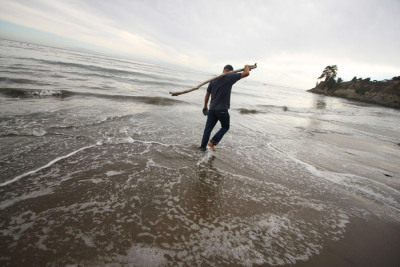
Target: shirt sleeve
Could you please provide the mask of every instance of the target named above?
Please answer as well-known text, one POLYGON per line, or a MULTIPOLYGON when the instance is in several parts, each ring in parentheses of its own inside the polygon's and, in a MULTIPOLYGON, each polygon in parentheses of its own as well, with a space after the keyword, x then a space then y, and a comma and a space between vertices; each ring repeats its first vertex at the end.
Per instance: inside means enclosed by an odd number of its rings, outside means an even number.
POLYGON ((233 73, 226 76, 228 77, 230 82, 232 85, 241 79, 241 73, 233 73))

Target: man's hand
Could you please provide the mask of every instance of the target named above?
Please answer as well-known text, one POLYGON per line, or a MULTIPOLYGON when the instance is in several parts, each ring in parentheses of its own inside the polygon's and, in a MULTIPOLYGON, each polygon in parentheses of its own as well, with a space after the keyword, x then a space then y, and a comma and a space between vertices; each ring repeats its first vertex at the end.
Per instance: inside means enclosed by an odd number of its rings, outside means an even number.
POLYGON ((208 110, 208 104, 211 93, 207 91, 205 95, 203 108, 203 112, 204 116, 207 116, 208 110))

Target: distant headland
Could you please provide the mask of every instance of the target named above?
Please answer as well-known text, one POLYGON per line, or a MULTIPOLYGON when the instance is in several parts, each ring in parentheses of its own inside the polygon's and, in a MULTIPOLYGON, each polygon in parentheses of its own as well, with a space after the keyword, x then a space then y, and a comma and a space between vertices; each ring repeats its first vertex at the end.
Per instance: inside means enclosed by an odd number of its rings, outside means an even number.
POLYGON ((370 78, 363 79, 355 77, 350 81, 345 82, 340 78, 336 79, 337 71, 337 65, 332 65, 325 68, 318 80, 316 86, 308 91, 314 93, 360 101, 400 109, 400 76, 397 76, 390 79, 380 81, 374 80, 372 82, 370 78))

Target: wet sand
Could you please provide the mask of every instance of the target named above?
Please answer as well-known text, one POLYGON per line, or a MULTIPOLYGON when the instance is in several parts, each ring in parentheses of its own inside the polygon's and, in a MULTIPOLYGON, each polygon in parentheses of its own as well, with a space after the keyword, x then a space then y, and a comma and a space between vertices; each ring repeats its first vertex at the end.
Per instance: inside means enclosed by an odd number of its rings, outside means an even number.
POLYGON ((307 267, 318 267, 322 266, 331 267, 335 267, 339 266, 344 267, 375 267, 379 266, 392 267, 396 267, 400 266, 400 255, 399 251, 400 245, 400 223, 395 221, 388 221, 377 218, 367 221, 357 218, 352 218, 347 226, 343 239, 332 242, 327 242, 324 248, 319 255, 312 256, 308 261, 300 261, 295 264, 284 266, 307 267))

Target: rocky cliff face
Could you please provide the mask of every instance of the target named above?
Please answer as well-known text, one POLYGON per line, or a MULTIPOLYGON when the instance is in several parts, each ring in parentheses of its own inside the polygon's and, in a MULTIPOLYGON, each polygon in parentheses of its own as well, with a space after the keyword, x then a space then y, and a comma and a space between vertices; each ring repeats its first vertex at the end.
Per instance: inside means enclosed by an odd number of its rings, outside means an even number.
POLYGON ((382 105, 385 106, 400 109, 400 80, 397 80, 398 76, 392 80, 376 81, 371 81, 368 79, 358 79, 354 78, 352 81, 346 82, 337 82, 328 84, 327 82, 321 82, 316 87, 307 91, 314 93, 321 94, 355 100, 382 105))

